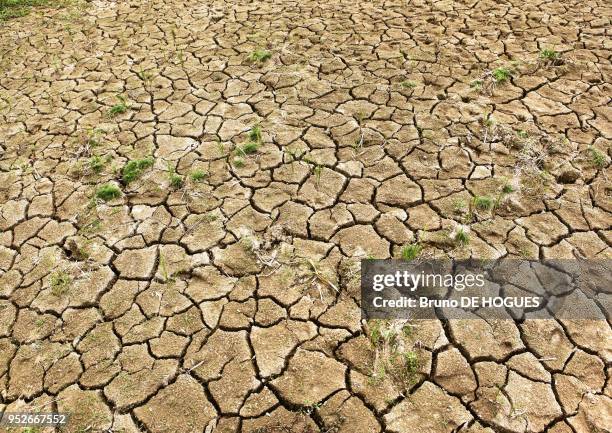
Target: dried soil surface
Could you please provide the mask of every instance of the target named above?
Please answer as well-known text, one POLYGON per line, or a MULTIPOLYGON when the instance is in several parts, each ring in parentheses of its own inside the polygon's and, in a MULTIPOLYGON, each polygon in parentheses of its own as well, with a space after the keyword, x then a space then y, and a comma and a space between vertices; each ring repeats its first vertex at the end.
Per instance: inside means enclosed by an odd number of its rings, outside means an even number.
POLYGON ((0 26, 0 408, 12 411, 40 410, 73 412, 67 432, 271 432, 401 433, 501 432, 604 433, 612 426, 611 319, 586 322, 548 320, 391 323, 359 321, 357 268, 362 257, 395 258, 405 244, 420 244, 423 255, 443 257, 612 257, 610 4, 602 0, 420 1, 99 1, 38 10, 0 26))

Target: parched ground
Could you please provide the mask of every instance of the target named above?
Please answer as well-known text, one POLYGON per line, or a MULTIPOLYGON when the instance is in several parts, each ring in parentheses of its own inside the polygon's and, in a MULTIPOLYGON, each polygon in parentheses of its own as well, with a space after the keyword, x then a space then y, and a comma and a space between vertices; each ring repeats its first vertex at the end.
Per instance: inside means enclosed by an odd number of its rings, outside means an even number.
POLYGON ((0 25, 0 407, 8 411, 60 411, 74 414, 65 432, 250 432, 407 433, 496 432, 605 433, 612 427, 612 335, 604 297, 600 321, 541 320, 485 321, 360 322, 358 277, 359 259, 422 255, 434 257, 612 257, 610 3, 603 0, 397 1, 127 1, 65 4, 63 9, 43 8, 0 25))

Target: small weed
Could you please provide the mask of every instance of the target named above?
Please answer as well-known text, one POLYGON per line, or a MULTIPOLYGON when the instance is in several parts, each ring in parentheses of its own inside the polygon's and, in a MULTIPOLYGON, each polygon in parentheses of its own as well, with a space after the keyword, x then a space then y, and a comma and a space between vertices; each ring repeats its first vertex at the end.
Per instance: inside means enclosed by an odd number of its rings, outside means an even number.
POLYGON ((407 89, 413 89, 417 87, 417 83, 414 82, 409 80, 405 80, 400 83, 401 87, 407 89))
POLYGON ((454 235, 454 238, 455 242, 461 246, 465 246, 469 244, 470 241, 469 234, 463 227, 458 227, 454 235))
POLYGON ((355 119, 356 117, 357 124, 361 126, 366 118, 366 114, 360 111, 355 114, 355 119))
POLYGON ((142 79, 144 87, 147 88, 151 85, 153 77, 153 73, 143 69, 141 64, 139 71, 135 73, 141 81, 142 79))
POLYGON ((473 205, 477 210, 486 211, 490 210, 492 209, 494 205, 494 201, 491 197, 487 196, 475 196, 472 201, 473 205))
POLYGON ((234 157, 233 159, 233 163, 234 167, 239 168, 241 168, 245 166, 245 162, 243 158, 239 157, 234 157))
POLYGON ((508 182, 506 182, 502 187, 502 193, 505 194, 509 194, 515 192, 515 189, 513 185, 508 182))
POLYGON ((302 409, 302 413, 309 416, 310 415, 314 412, 320 408, 323 403, 322 402, 314 403, 310 403, 306 400, 302 409))
POLYGON ((409 325, 405 325, 402 329, 402 332, 405 337, 409 337, 413 335, 414 329, 413 327, 409 325))
POLYGON ((524 139, 525 139, 529 138, 529 134, 525 131, 524 130, 520 130, 516 132, 516 134, 519 138, 524 139))
POLYGON ((68 240, 68 247, 71 253, 71 257, 80 260, 86 260, 90 257, 91 253, 90 248, 92 240, 88 239, 84 239, 82 242, 78 243, 74 239, 68 240))
POLYGON ((203 219, 207 222, 213 222, 217 220, 219 218, 218 215, 211 212, 210 212, 206 214, 203 219))
POLYGON ((179 64, 183 67, 186 60, 186 57, 183 49, 179 49, 179 50, 175 52, 175 56, 178 63, 179 64))
POLYGON ((110 155, 105 158, 95 155, 90 158, 89 163, 89 167, 93 172, 98 174, 101 173, 104 168, 105 165, 109 162, 110 158, 110 155))
POLYGON ((136 72, 137 77, 143 81, 146 81, 149 77, 150 79, 150 73, 143 69, 141 64, 139 71, 136 72))
POLYGON ((422 250, 422 246, 417 243, 413 243, 415 244, 409 244, 404 246, 401 250, 401 258, 406 261, 410 261, 413 260, 419 256, 422 250))
POLYGON ((413 337, 413 327, 407 323, 377 320, 372 320, 367 323, 368 336, 373 347, 376 353, 370 379, 374 385, 385 379, 388 376, 406 386, 414 384, 417 378, 418 371, 420 364, 417 353, 412 350, 405 350, 413 337))
POLYGON ((588 149, 590 156, 590 160, 593 165, 599 168, 602 168, 606 166, 607 160, 606 156, 598 149, 592 146, 591 145, 588 149))
POLYGON ((417 353, 413 351, 409 351, 404 353, 404 358, 406 369, 409 374, 413 374, 417 372, 419 367, 419 362, 417 353))
POLYGON ((378 321, 375 321, 370 324, 370 329, 369 338, 372 345, 375 346, 378 344, 382 337, 381 331, 381 327, 378 321))
POLYGON ((482 118, 482 122, 483 126, 488 129, 492 128, 495 124, 495 121, 490 112, 486 111, 485 113, 484 111, 482 118))
POLYGON ((168 164, 168 169, 170 186, 175 189, 179 189, 184 185, 184 181, 183 177, 176 173, 176 172, 175 168, 168 164))
POLYGON ((247 142, 237 149, 244 155, 254 154, 258 151, 259 145, 257 142, 247 142))
POLYGON ((194 182, 200 182, 205 179, 208 175, 205 171, 197 169, 198 170, 193 170, 189 175, 190 179, 194 182))
POLYGON ((505 180, 498 193, 494 201, 493 206, 493 213, 495 213, 497 208, 503 203, 507 195, 508 195, 518 190, 509 180, 505 180))
POLYGON ((555 62, 560 59, 560 53, 552 49, 543 49, 540 53, 540 58, 546 61, 554 63, 555 62))
POLYGON ((160 253, 159 262, 159 269, 162 276, 164 282, 168 283, 172 283, 175 281, 173 277, 169 272, 167 266, 167 261, 164 255, 160 253))
POLYGON ((549 185, 554 181, 554 177, 546 170, 542 170, 538 173, 538 177, 543 185, 545 186, 549 185))
POLYGON ((134 181, 141 176, 144 170, 148 168, 153 166, 154 160, 151 156, 143 159, 129 161, 122 169, 122 179, 125 184, 128 184, 134 181))
POLYGON ((249 141, 240 146, 236 148, 236 152, 240 154, 240 156, 245 157, 248 155, 256 153, 258 150, 260 145, 263 143, 261 127, 258 125, 254 125, 251 129, 248 134, 249 141))
POLYGON ((262 143, 262 133, 261 126, 259 125, 254 125, 249 132, 248 136, 250 141, 253 142, 258 143, 262 143))
POLYGON ((262 63, 271 58, 271 53, 263 49, 259 48, 249 54, 248 59, 250 62, 255 63, 262 63))
POLYGON ((119 102, 111 107, 108 112, 108 116, 110 117, 114 117, 120 114, 121 114, 125 113, 128 109, 127 103, 125 98, 121 95, 116 95, 116 99, 117 98, 119 102))
POLYGON ((220 155, 221 156, 225 155, 225 147, 224 145, 219 137, 215 137, 215 141, 217 145, 217 149, 220 155))
POLYGON ((506 68, 502 67, 501 67, 492 71, 492 76, 496 83, 503 83, 507 81, 511 78, 512 74, 510 70, 506 68))
POLYGON ((336 275, 327 268, 323 268, 320 262, 316 262, 310 259, 305 259, 304 264, 308 266, 308 272, 309 278, 312 278, 311 281, 313 284, 315 282, 320 283, 330 288, 339 293, 340 291, 335 282, 336 275))
POLYGON ((49 284, 51 292, 54 296, 58 297, 65 293, 68 289, 72 281, 72 277, 64 271, 57 271, 50 275, 49 284))
POLYGON ((180 189, 184 185, 184 181, 183 177, 175 173, 171 173, 173 174, 170 174, 170 186, 176 189, 180 189))
POLYGON ((483 84, 483 80, 477 79, 478 80, 474 80, 470 83, 470 87, 476 90, 480 90, 482 88, 483 84))
POLYGON ((116 185, 112 184, 104 184, 97 189, 95 193, 95 197, 104 201, 109 201, 121 197, 121 191, 116 185))
POLYGON ((383 321, 379 320, 373 320, 369 325, 370 334, 369 332, 370 341, 373 346, 376 346, 385 342, 391 343, 394 342, 396 334, 392 328, 386 329, 383 321))

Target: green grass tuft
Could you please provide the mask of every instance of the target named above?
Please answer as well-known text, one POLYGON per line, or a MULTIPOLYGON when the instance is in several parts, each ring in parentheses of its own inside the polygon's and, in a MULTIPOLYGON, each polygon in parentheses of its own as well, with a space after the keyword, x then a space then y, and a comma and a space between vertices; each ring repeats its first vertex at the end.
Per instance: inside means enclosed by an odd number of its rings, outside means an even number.
POLYGON ((404 353, 404 358, 406 369, 408 373, 412 374, 416 373, 419 367, 419 361, 417 353, 413 351, 409 351, 404 353))
POLYGON ((411 337, 414 331, 414 328, 410 325, 406 325, 402 327, 402 332, 405 337, 411 337))
POLYGON ((170 176, 170 184, 172 188, 178 189, 182 187, 184 183, 184 181, 183 177, 175 173, 171 173, 170 176))
POLYGON ((254 63, 262 63, 271 58, 271 53, 263 49, 259 48, 249 54, 248 59, 250 61, 254 63))
POLYGON ((530 138, 529 137, 529 133, 523 130, 520 130, 516 132, 516 134, 519 138, 524 139, 530 138))
POLYGON ((468 245, 470 241, 469 235, 461 226, 457 231, 455 235, 454 239, 456 243, 462 246, 464 246, 468 245))
MULTIPOLYGON (((248 134, 249 141, 240 146, 236 148, 237 157, 244 157, 248 155, 258 152, 259 146, 263 144, 262 131, 260 125, 256 125, 251 128, 248 134)), ((235 166, 239 165, 234 164, 235 166)))
POLYGON ((90 158, 89 163, 89 167, 93 172, 98 174, 101 173, 105 166, 109 160, 109 158, 103 158, 99 156, 95 155, 90 158))
POLYGON ((602 168, 606 166, 607 160, 606 156, 598 149, 592 146, 591 145, 588 149, 588 150, 590 154, 591 163, 595 166, 599 168, 602 168))
POLYGON ((259 125, 254 125, 249 132, 248 136, 250 141, 257 143, 262 143, 262 133, 261 126, 259 125))
POLYGON ((509 183, 505 183, 502 188, 502 193, 505 194, 509 194, 515 191, 515 188, 509 183))
POLYGON ((175 189, 179 189, 183 187, 184 183, 184 180, 182 176, 176 173, 176 169, 169 163, 167 164, 170 186, 175 189))
POLYGON ((245 155, 256 153, 258 151, 259 145, 257 142, 247 142, 240 147, 240 151, 245 155))
POLYGON ((550 49, 543 49, 540 53, 540 58, 541 58, 545 60, 554 62, 560 58, 560 53, 554 50, 550 49))
POLYGON ((125 113, 128 109, 127 102, 126 104, 126 100, 123 96, 119 95, 116 95, 116 97, 119 101, 119 102, 111 107, 108 112, 108 116, 110 117, 114 117, 120 114, 121 114, 125 113))
POLYGON ((382 329, 379 321, 373 321, 370 325, 370 330, 369 337, 370 341, 373 346, 377 346, 382 340, 382 329))
POLYGON ((473 204, 475 208, 482 211, 486 211, 492 209, 494 204, 494 200, 491 197, 487 196, 475 196, 473 199, 473 204))
POLYGON ((200 182, 209 175, 205 171, 199 170, 200 169, 192 171, 189 175, 190 179, 194 182, 200 182))
POLYGON ((104 201, 109 201, 121 197, 122 194, 120 189, 116 185, 112 184, 104 184, 97 189, 95 193, 96 198, 100 199, 104 201))
POLYGON ((148 157, 143 159, 129 161, 122 169, 122 180, 127 184, 131 183, 142 175, 143 171, 150 167, 152 167, 154 163, 154 159, 152 157, 148 157))
POLYGON ((417 83, 414 82, 409 80, 405 80, 400 83, 401 87, 407 89, 413 89, 417 87, 417 83))
POLYGON ((68 289, 72 279, 69 274, 63 271, 57 271, 50 275, 49 282, 51 293, 55 296, 60 296, 65 293, 68 289))
POLYGON ((419 244, 416 243, 412 244, 408 244, 402 247, 401 252, 401 258, 406 261, 410 261, 413 260, 419 256, 422 250, 422 246, 419 244))
POLYGON ((501 67, 492 71, 492 75, 496 83, 503 83, 507 81, 511 78, 512 74, 510 70, 506 68, 501 67))

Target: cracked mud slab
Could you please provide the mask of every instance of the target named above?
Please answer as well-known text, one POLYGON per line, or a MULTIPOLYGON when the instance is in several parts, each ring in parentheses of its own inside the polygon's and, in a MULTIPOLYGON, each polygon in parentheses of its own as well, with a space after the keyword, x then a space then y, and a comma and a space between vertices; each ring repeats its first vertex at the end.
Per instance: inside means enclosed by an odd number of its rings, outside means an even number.
POLYGON ((419 245, 423 257, 611 258, 612 252, 610 5, 603 1, 375 1, 371 2, 97 1, 34 9, 28 16, 0 23, 0 408, 9 411, 66 411, 74 414, 64 432, 337 432, 604 433, 612 426, 612 335, 609 320, 582 322, 522 319, 520 323, 428 320, 416 323, 360 323, 358 260, 401 256, 404 245, 419 245))

